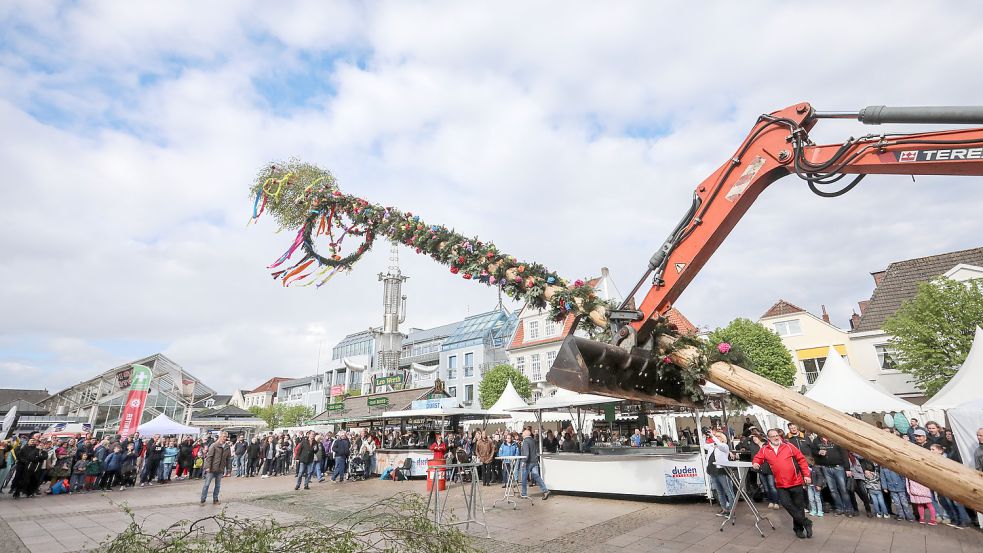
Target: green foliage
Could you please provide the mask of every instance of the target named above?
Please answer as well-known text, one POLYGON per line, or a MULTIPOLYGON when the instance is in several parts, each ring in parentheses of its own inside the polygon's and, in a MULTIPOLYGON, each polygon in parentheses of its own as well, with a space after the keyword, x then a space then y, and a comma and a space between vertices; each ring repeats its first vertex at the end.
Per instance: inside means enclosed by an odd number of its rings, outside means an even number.
POLYGON ((282 405, 280 409, 278 409, 276 404, 267 407, 251 406, 248 410, 254 415, 266 422, 268 429, 273 429, 282 426, 282 405))
POLYGON ((897 352, 898 369, 913 376, 918 387, 925 391, 926 395, 932 396, 948 382, 964 361, 971 347, 976 326, 983 326, 983 281, 960 282, 945 278, 939 278, 929 282, 920 283, 915 297, 905 302, 883 325, 883 329, 894 337, 891 341, 897 352))
POLYGON ((145 531, 130 509, 123 507, 131 520, 126 530, 100 545, 100 551, 107 553, 343 553, 367 552, 392 553, 402 552, 471 553, 477 551, 468 536, 453 526, 438 527, 427 515, 425 498, 416 494, 404 492, 378 502, 332 523, 308 520, 285 524, 266 518, 238 518, 222 513, 193 521, 183 520, 157 532, 145 531))
POLYGON ((746 318, 739 318, 732 321, 725 327, 717 329, 710 333, 708 340, 712 349, 722 342, 726 342, 739 349, 747 361, 744 368, 784 386, 793 386, 796 370, 790 352, 786 349, 779 336, 761 325, 746 318))
POLYGON ((479 385, 479 398, 482 408, 489 408, 500 398, 507 385, 510 379, 518 394, 525 399, 530 399, 532 395, 531 383, 527 377, 509 364, 499 364, 488 371, 482 379, 479 385))
POLYGON ((315 414, 311 408, 306 406, 287 406, 280 403, 276 403, 270 406, 266 407, 251 406, 248 410, 259 418, 265 421, 269 429, 273 429, 282 427, 301 426, 311 419, 315 414))
POLYGON ((302 405, 288 406, 278 405, 283 408, 282 418, 283 422, 283 426, 291 427, 296 426, 302 426, 315 415, 312 408, 302 405))

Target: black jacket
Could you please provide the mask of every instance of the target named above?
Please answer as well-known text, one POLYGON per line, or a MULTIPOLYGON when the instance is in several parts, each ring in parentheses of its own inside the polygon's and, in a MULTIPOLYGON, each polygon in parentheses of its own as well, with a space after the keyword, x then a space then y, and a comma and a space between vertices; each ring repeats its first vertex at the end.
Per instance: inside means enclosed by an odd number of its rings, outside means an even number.
POLYGON ((847 458, 843 450, 837 445, 831 442, 824 444, 819 437, 812 445, 815 460, 817 465, 827 467, 846 466, 847 458), (826 455, 820 455, 820 451, 825 451, 826 455))
POLYGON ((297 459, 300 463, 309 464, 313 462, 315 454, 315 448, 309 439, 303 439, 298 446, 297 459))
POLYGON ((260 444, 251 442, 248 446, 247 450, 248 458, 252 459, 259 458, 260 452, 260 444))
POLYGON ((351 442, 347 439, 336 439, 332 445, 332 451, 336 457, 341 457, 346 458, 350 456, 351 450, 351 442))

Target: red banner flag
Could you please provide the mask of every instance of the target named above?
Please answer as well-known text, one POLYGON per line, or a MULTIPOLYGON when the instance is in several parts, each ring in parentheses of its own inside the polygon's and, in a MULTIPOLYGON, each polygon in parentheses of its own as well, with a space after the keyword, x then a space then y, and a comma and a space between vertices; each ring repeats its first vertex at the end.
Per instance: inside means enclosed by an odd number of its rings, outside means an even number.
POLYGON ((152 372, 150 368, 140 365, 132 365, 131 385, 122 414, 119 435, 124 438, 135 432, 141 420, 152 377, 152 372))

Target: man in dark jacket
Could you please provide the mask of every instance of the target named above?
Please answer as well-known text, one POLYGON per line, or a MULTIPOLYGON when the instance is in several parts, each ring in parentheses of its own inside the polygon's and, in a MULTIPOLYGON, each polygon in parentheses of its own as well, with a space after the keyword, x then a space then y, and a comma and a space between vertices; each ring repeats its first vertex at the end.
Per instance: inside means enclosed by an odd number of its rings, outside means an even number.
POLYGON ((146 442, 146 457, 143 474, 141 480, 141 487, 148 485, 152 486, 154 478, 156 478, 164 452, 164 444, 162 439, 159 435, 155 435, 154 437, 146 442))
POLYGON ((845 515, 853 518, 857 514, 853 509, 850 499, 850 495, 847 490, 845 465, 848 461, 845 452, 837 445, 830 442, 826 436, 818 436, 812 445, 817 467, 822 469, 828 488, 833 499, 835 510, 834 514, 838 516, 845 515))
POLYGON ((348 458, 351 452, 351 444, 345 431, 341 431, 336 438, 331 446, 331 450, 334 455, 334 468, 330 480, 334 483, 337 476, 338 482, 343 482, 347 465, 348 458))
POLYGON ((214 481, 215 484, 213 492, 213 504, 220 504, 219 496, 222 477, 231 466, 231 459, 232 455, 227 432, 221 432, 219 438, 208 448, 203 461, 203 466, 205 481, 201 491, 200 504, 204 505, 207 497, 210 484, 214 481))
POLYGON ((243 435, 240 434, 237 439, 234 449, 235 461, 235 477, 242 477, 246 475, 247 469, 247 456, 248 444, 243 435))
POLYGON ((805 456, 810 456, 814 455, 812 448, 812 442, 800 430, 795 423, 789 423, 788 428, 787 441, 798 449, 805 456))
POLYGON ((528 479, 530 475, 534 480, 536 484, 543 492, 543 500, 547 500, 551 492, 546 485, 541 476, 539 470, 540 457, 538 444, 532 436, 531 431, 527 429, 523 431, 523 438, 520 449, 520 455, 524 457, 521 461, 521 497, 527 498, 527 489, 528 479))
POLYGON ((802 484, 811 484, 811 474, 805 458, 797 448, 784 441, 780 429, 769 429, 768 434, 768 444, 762 447, 753 458, 752 467, 758 471, 763 463, 768 463, 773 473, 781 504, 793 519, 793 529, 798 538, 812 538, 812 522, 803 514, 807 507, 806 494, 802 484))
POLYGON ((246 473, 246 477, 253 477, 257 472, 259 464, 261 448, 258 438, 253 437, 247 448, 248 467, 246 473))
POLYGON ((21 494, 32 497, 36 488, 43 462, 46 457, 45 453, 37 448, 37 440, 33 437, 28 440, 27 444, 20 447, 13 452, 16 458, 16 469, 11 486, 14 499, 18 499, 21 494))
POLYGON ((303 478, 304 480, 304 489, 308 490, 311 477, 311 470, 315 457, 315 448, 313 432, 308 432, 307 436, 298 440, 297 456, 298 468, 295 490, 299 490, 303 478))

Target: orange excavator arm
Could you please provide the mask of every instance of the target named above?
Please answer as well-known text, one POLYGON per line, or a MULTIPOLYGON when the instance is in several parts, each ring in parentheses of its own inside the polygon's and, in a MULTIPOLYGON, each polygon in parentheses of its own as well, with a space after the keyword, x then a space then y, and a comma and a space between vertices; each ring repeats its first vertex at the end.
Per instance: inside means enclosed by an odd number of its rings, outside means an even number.
POLYGON ((664 315, 764 189, 777 179, 794 173, 806 181, 813 192, 826 197, 838 196, 848 191, 868 174, 931 175, 983 175, 983 128, 910 134, 883 134, 852 138, 840 145, 813 145, 807 134, 821 118, 852 118, 867 124, 896 123, 983 124, 983 108, 969 107, 928 108, 903 108, 869 107, 857 113, 818 113, 806 102, 760 117, 734 156, 696 187, 690 209, 650 261, 647 271, 628 296, 624 305, 612 314, 616 342, 630 347, 636 344, 635 334, 647 322, 664 315), (653 284, 637 310, 625 309, 650 276, 653 284), (857 175, 834 193, 824 190, 849 175, 857 175))

